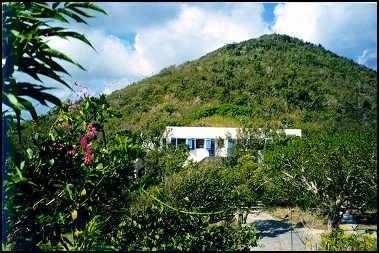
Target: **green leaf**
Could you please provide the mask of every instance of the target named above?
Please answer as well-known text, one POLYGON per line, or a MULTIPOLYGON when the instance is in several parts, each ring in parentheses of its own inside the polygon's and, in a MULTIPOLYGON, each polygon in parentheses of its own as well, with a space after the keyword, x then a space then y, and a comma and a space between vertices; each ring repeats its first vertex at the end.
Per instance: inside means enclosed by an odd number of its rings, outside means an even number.
POLYGON ((88 23, 79 16, 78 15, 67 10, 62 8, 61 8, 59 9, 58 10, 58 11, 68 16, 73 19, 77 22, 79 23, 83 23, 87 24, 88 23))
POLYGON ((106 12, 95 4, 94 4, 90 2, 73 2, 71 3, 67 3, 67 6, 65 3, 65 7, 70 7, 68 6, 75 7, 79 7, 83 8, 90 9, 100 12, 106 15, 108 15, 107 12, 106 12))
POLYGON ((23 178, 22 174, 20 170, 16 165, 16 169, 18 176, 19 174, 20 179, 24 179, 23 178))
POLYGON ((61 3, 59 2, 55 2, 52 4, 52 8, 54 9, 61 3))
POLYGON ((66 31, 68 32, 60 32, 59 35, 62 36, 66 36, 70 37, 75 38, 85 43, 95 50, 97 52, 96 50, 83 34, 81 34, 74 32, 66 31))
POLYGON ((66 7, 69 9, 83 16, 88 17, 94 17, 94 16, 82 10, 76 8, 71 5, 72 6, 66 7))
POLYGON ((72 192, 68 184, 66 184, 66 189, 69 194, 71 200, 73 200, 72 196, 72 192))
POLYGON ((46 67, 42 64, 41 64, 34 59, 27 57, 23 57, 20 59, 19 66, 19 70, 23 71, 23 72, 27 73, 37 80, 41 81, 37 74, 41 74, 51 78, 63 84, 67 87, 70 88, 70 86, 63 80, 51 69, 46 67))
POLYGON ((33 153, 32 149, 28 148, 27 150, 28 158, 31 159, 32 159, 33 155, 33 153))
POLYGON ((54 159, 50 159, 49 162, 52 167, 54 164, 54 159))
POLYGON ((37 121, 38 121, 38 117, 35 109, 31 102, 25 99, 21 98, 18 99, 20 100, 22 105, 24 106, 25 110, 29 111, 29 112, 34 120, 37 121))
POLYGON ((47 106, 46 100, 47 101, 59 106, 61 105, 61 101, 56 97, 52 95, 47 93, 41 92, 41 90, 50 89, 43 86, 27 83, 17 83, 18 87, 19 86, 18 90, 18 95, 22 96, 23 95, 27 96, 27 95, 37 100, 42 104, 47 106))
POLYGON ((20 165, 20 170, 24 170, 23 169, 25 165, 25 161, 22 161, 20 165))
POLYGON ((57 58, 70 62, 74 64, 83 70, 85 70, 85 68, 81 66, 81 65, 64 54, 56 50, 54 50, 50 48, 44 48, 43 51, 47 55, 52 57, 57 58))
POLYGON ((15 95, 10 93, 5 93, 3 90, 3 93, 6 97, 8 100, 10 104, 9 105, 14 107, 15 108, 20 111, 24 109, 23 105, 20 103, 15 95))
POLYGON ((44 9, 46 9, 50 11, 54 11, 49 5, 41 3, 35 2, 33 2, 33 4, 38 6, 44 9))
POLYGON ((98 170, 103 170, 103 164, 101 163, 99 163, 96 168, 98 170))
POLYGON ((81 193, 81 196, 85 196, 86 195, 86 191, 84 187, 81 193))

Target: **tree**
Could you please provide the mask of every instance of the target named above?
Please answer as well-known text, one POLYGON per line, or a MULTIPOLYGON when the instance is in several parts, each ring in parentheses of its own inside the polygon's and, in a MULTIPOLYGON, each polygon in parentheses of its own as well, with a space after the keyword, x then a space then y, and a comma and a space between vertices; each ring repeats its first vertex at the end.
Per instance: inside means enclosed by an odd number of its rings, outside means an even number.
POLYGON ((271 150, 265 149, 264 161, 266 165, 266 171, 275 182, 276 190, 287 194, 298 204, 305 208, 320 207, 324 209, 328 217, 328 229, 337 228, 341 218, 341 213, 353 209, 363 209, 372 204, 376 204, 377 176, 377 151, 376 132, 362 129, 358 131, 347 131, 316 135, 305 138, 292 140, 286 145, 274 145, 271 150))
POLYGON ((88 9, 100 12, 108 15, 106 12, 93 3, 85 2, 67 2, 63 3, 57 2, 51 4, 42 2, 8 2, 2 4, 2 60, 5 64, 2 64, 2 93, 3 103, 11 108, 16 113, 18 129, 19 141, 21 141, 21 133, 20 122, 22 110, 27 110, 35 121, 38 121, 36 110, 30 101, 22 97, 27 97, 35 99, 40 103, 46 106, 48 101, 60 107, 60 100, 56 97, 44 91, 52 88, 37 84, 15 80, 14 76, 15 68, 19 71, 31 76, 33 79, 42 83, 39 75, 43 75, 57 81, 70 89, 72 88, 58 75, 59 72, 70 75, 61 65, 56 62, 56 59, 72 63, 82 69, 85 70, 81 65, 66 55, 56 50, 50 48, 47 44, 48 38, 55 36, 65 39, 71 37, 79 40, 85 43, 94 49, 92 45, 83 34, 67 30, 66 28, 48 25, 48 21, 59 21, 65 23, 70 23, 66 18, 69 17, 77 22, 87 24, 82 17, 94 17, 81 9, 88 9))

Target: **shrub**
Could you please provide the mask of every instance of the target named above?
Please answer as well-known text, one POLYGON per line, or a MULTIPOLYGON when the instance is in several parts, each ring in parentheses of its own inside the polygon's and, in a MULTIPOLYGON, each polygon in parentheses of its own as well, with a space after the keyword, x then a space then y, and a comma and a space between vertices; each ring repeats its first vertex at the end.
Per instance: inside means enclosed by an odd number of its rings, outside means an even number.
POLYGON ((369 234, 369 233, 361 235, 356 233, 352 234, 345 234, 344 231, 346 228, 340 225, 338 229, 331 231, 330 230, 326 233, 321 234, 321 238, 322 238, 319 250, 328 251, 377 251, 377 236, 369 234))
POLYGON ((188 251, 223 250, 248 250, 250 246, 257 246, 257 238, 254 227, 245 225, 240 229, 235 229, 228 225, 223 223, 219 224, 210 224, 208 217, 195 215, 190 215, 171 210, 162 206, 157 206, 153 204, 145 207, 137 213, 133 215, 126 215, 123 220, 119 225, 118 229, 113 231, 115 233, 114 238, 118 238, 113 242, 122 250, 149 250, 153 251, 160 250, 184 250, 188 251))
MULTIPOLYGON (((105 134, 101 124, 105 121, 105 116, 113 116, 118 114, 103 99, 105 97, 95 98, 84 96, 79 104, 65 103, 60 110, 55 121, 48 132, 35 133, 28 148, 18 155, 18 160, 8 160, 8 178, 6 185, 7 234, 12 238, 12 243, 17 251, 28 249, 37 250, 48 245, 56 247, 59 243, 67 248, 71 242, 62 235, 70 232, 81 231, 90 224, 92 219, 98 215, 102 217, 108 216, 113 209, 120 209, 126 205, 122 198, 128 192, 133 179, 133 161, 138 157, 143 155, 143 148, 132 139, 127 136, 117 135, 111 136, 105 142, 105 134), (103 138, 99 138, 99 129, 103 134, 103 138)), ((104 228, 105 233, 112 229, 108 224, 104 228)), ((117 216, 112 215, 111 222, 117 220, 117 216)))

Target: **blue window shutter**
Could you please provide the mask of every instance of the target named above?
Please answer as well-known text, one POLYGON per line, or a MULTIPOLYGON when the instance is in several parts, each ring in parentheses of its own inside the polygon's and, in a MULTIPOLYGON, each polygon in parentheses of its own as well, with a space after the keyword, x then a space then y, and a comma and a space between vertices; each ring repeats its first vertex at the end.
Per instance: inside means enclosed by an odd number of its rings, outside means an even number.
POLYGON ((194 139, 192 138, 188 138, 187 142, 188 140, 188 143, 189 149, 192 150, 194 149, 194 139))
POLYGON ((207 138, 206 141, 206 149, 209 150, 211 149, 211 139, 207 138))
POLYGON ((192 148, 194 151, 195 147, 195 138, 192 138, 192 148))
POLYGON ((176 145, 176 138, 171 138, 171 143, 174 145, 176 145))

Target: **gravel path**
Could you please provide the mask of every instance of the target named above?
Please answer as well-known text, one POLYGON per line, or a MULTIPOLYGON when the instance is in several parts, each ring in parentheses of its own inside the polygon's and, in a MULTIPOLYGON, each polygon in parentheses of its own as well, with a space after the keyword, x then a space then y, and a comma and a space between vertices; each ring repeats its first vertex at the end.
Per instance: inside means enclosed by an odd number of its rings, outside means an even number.
POLYGON ((258 241, 258 246, 250 249, 252 251, 298 251, 307 251, 316 250, 316 244, 320 242, 321 238, 320 236, 316 235, 316 233, 321 233, 325 230, 321 230, 302 228, 294 228, 291 234, 291 228, 290 224, 281 221, 264 212, 257 214, 249 214, 246 221, 249 225, 253 225, 257 230, 258 235, 264 237, 258 241))

